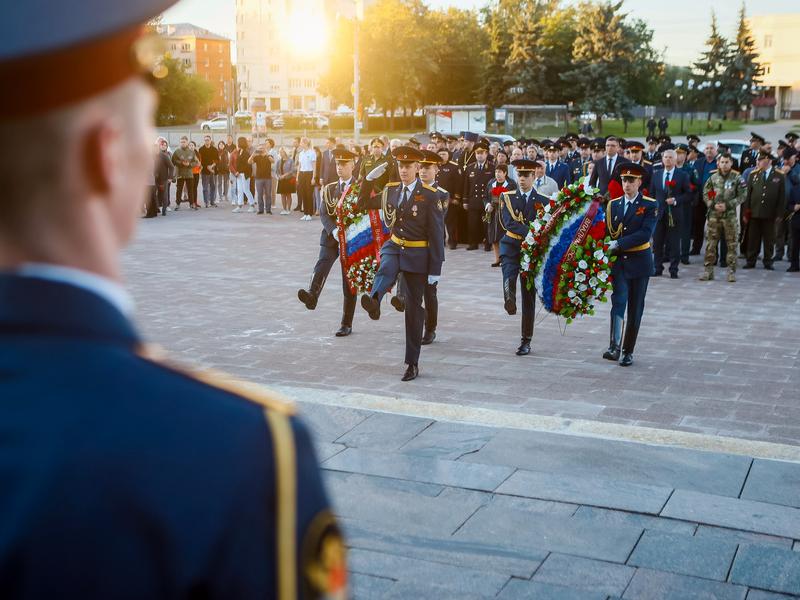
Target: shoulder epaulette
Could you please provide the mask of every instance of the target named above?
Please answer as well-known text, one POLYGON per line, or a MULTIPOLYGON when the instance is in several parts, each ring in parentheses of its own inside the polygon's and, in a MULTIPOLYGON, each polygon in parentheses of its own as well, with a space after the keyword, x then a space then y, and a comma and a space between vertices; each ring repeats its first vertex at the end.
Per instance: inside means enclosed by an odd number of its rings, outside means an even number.
POLYGON ((437 192, 438 190, 438 188, 432 186, 424 183, 422 184, 423 188, 427 189, 430 191, 437 192))
POLYGON ((449 195, 449 192, 445 189, 440 186, 436 188, 439 191, 444 193, 448 193, 449 195))
POLYGON ((649 201, 653 202, 657 202, 656 199, 646 196, 643 195, 643 199, 649 201))
POLYGON ((652 162, 648 160, 643 160, 642 163, 646 165, 653 165, 653 162, 652 162))
POLYGON ((385 189, 389 187, 395 187, 400 185, 400 182, 388 182, 384 185, 384 189, 385 189))
POLYGON ((621 200, 623 197, 624 196, 619 196, 619 197, 611 199, 612 202, 615 201, 621 200))
POLYGON ((136 354, 143 359, 158 365, 166 369, 194 380, 206 385, 237 396, 284 415, 292 415, 296 412, 294 404, 289 400, 281 395, 258 384, 238 379, 224 372, 212 369, 200 370, 194 370, 178 365, 167 359, 166 353, 157 346, 149 345, 140 345, 136 350, 136 354))
POLYGON ((719 169, 714 169, 710 171, 709 174, 713 174, 717 172, 718 170, 719 169))
POLYGON ((449 164, 451 164, 455 166, 459 166, 457 162, 451 160, 450 162, 449 160, 449 164))

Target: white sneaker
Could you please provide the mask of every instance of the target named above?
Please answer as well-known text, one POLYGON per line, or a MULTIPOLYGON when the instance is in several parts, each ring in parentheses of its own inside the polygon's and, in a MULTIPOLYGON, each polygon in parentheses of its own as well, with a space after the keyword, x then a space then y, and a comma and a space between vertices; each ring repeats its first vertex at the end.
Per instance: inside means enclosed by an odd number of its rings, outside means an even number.
POLYGON ((253 206, 249 206, 248 210, 247 211, 248 213, 252 213, 255 212, 255 208, 253 206))
POLYGON ((239 213, 241 212, 241 208, 238 206, 231 211, 234 213, 239 213))

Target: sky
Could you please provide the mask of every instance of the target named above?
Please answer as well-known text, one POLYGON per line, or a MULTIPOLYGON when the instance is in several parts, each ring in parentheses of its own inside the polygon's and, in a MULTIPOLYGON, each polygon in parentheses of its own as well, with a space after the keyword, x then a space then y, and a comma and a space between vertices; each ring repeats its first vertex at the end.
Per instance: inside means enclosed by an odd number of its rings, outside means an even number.
MULTIPOLYGON (((667 64, 687 65, 694 61, 702 50, 709 31, 711 9, 716 12, 722 34, 732 38, 735 34, 737 15, 741 0, 670 0, 666 2, 656 2, 652 0, 625 0, 624 7, 631 15, 645 20, 654 31, 654 46, 664 51, 667 64)), ((234 0, 180 0, 174 7, 165 13, 163 22, 189 22, 233 39, 235 35, 235 23, 234 0)), ((748 16, 781 13, 800 13, 800 5, 790 0, 744 0, 748 16)), ((461 8, 479 8, 487 4, 487 0, 426 0, 431 8, 454 6, 461 8)), ((577 4, 580 0, 564 0, 564 5, 577 4)))

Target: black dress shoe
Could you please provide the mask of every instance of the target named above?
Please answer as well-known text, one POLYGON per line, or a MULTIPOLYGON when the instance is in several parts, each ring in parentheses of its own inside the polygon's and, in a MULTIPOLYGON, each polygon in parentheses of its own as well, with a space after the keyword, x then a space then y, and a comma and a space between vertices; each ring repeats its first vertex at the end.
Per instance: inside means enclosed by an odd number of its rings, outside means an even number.
POLYGON ((492 267, 499 267, 501 266, 501 262, 497 261, 499 262, 492 263, 491 266, 492 267))
POLYGON ((478 248, 478 246, 476 245, 469 245, 467 248, 468 251, 477 250, 478 248))
POLYGON ((774 269, 775 268, 771 265, 766 265, 765 264, 764 269, 767 270, 773 271, 774 269))
POLYGON ((317 297, 308 291, 304 289, 300 289, 297 293, 299 300, 305 305, 307 309, 312 310, 316 309, 317 301, 317 297))
POLYGON ((800 267, 794 266, 790 266, 787 270, 787 272, 800 272, 800 267))
POLYGON ((679 279, 678 273, 670 273, 670 278, 673 279, 679 279))
POLYGON ((405 308, 405 303, 403 297, 394 294, 390 300, 391 305, 399 312, 404 312, 405 308))
POLYGON ((352 327, 342 325, 338 331, 335 334, 336 337, 342 337, 349 336, 352 332, 352 327))
POLYGON ((457 249, 457 244, 448 244, 448 248, 452 250, 457 249))
POLYGON ((681 264, 685 265, 689 265, 690 263, 689 259, 687 258, 685 259, 681 259, 681 264))
POLYGON ((524 356, 530 354, 531 348, 530 340, 526 339, 522 339, 522 341, 516 352, 516 356, 524 356))
POLYGON ((374 298, 367 294, 363 294, 361 297, 361 304, 364 309, 368 312, 370 319, 374 320, 378 320, 380 317, 380 303, 374 298))
POLYGON ((633 364, 633 361, 632 354, 627 352, 623 352, 620 360, 619 363, 620 366, 629 366, 633 364))
POLYGON ((426 331, 422 338, 421 343, 423 345, 428 345, 430 344, 435 340, 436 336, 435 330, 432 330, 428 332, 426 331))
POLYGON ((610 346, 604 353, 602 357, 607 360, 615 361, 615 362, 619 360, 620 356, 620 351, 619 347, 610 346))
POLYGON ((751 264, 747 263, 741 268, 746 269, 751 269, 755 268, 755 264, 751 264))
POLYGON ((418 366, 414 364, 408 366, 401 380, 404 381, 410 381, 415 379, 418 375, 418 366))

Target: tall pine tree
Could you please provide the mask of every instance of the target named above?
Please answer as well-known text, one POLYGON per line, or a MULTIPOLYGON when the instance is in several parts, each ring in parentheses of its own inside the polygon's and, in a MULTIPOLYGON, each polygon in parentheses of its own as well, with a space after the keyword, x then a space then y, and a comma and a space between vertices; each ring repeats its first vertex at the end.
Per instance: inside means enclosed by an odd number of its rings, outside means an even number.
POLYGON ((745 6, 743 2, 740 8, 735 46, 726 69, 723 92, 720 97, 723 105, 735 112, 738 118, 740 110, 749 111, 752 101, 757 95, 755 89, 761 82, 762 69, 759 63, 754 39, 746 19, 745 6))
POLYGON ((706 50, 702 52, 699 60, 693 65, 701 80, 698 95, 700 99, 706 106, 708 114, 707 118, 710 122, 712 112, 721 108, 721 98, 724 91, 725 75, 731 59, 731 44, 719 31, 716 15, 712 9, 711 16, 711 31, 706 43, 706 50))
POLYGON ((514 7, 516 3, 512 0, 496 0, 493 4, 485 8, 483 12, 489 39, 489 45, 486 51, 484 60, 485 68, 480 95, 484 102, 492 106, 499 106, 507 102, 509 98, 509 89, 513 84, 510 74, 506 68, 512 42, 512 30, 514 23, 514 7))

